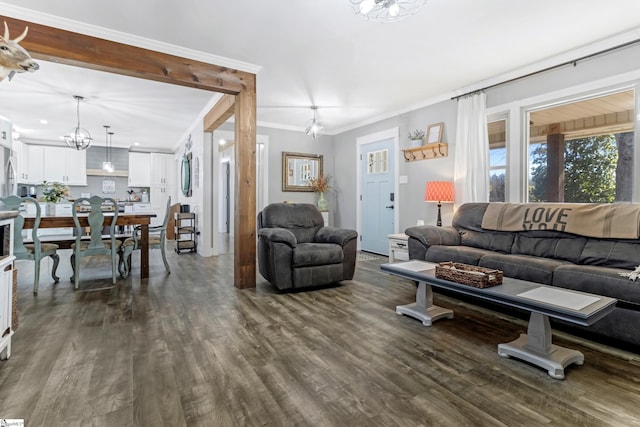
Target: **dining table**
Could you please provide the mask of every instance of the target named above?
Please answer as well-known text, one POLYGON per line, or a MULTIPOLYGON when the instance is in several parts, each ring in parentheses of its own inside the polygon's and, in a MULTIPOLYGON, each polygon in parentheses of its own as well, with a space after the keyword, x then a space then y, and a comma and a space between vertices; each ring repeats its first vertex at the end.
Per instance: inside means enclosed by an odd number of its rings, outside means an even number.
MULTIPOLYGON (((144 279, 149 277, 149 226, 151 219, 157 216, 155 213, 149 212, 120 213, 117 214, 116 225, 125 226, 125 225, 140 226, 140 237, 139 244, 141 259, 140 274, 140 278, 144 279)), ((74 217, 71 215, 61 215, 59 216, 42 216, 40 219, 39 229, 48 228, 62 228, 75 227, 74 217)), ((88 213, 78 213, 77 216, 82 227, 88 227, 88 213)), ((32 229, 34 225, 35 216, 25 216, 24 229, 32 229)), ((105 212, 104 214, 105 220, 103 225, 110 226, 113 213, 105 212)))

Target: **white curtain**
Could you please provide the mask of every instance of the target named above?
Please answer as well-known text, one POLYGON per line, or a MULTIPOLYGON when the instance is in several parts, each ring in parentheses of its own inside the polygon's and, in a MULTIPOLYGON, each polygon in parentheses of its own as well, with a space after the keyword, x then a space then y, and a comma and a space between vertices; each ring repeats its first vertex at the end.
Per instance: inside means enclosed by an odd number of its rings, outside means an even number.
POLYGON ((489 198, 489 152, 486 110, 486 93, 477 93, 458 100, 458 117, 456 135, 454 180, 456 195, 455 204, 458 205, 469 202, 487 202, 489 198))

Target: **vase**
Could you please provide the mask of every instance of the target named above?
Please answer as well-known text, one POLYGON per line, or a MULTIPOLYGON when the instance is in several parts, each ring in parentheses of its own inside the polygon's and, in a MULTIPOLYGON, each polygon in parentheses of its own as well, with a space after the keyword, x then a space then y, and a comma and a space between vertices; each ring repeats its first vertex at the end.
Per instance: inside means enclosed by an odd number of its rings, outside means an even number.
POLYGON ((411 139, 410 142, 410 148, 417 148, 422 146, 423 144, 423 140, 421 139, 416 139, 418 140, 411 139))
POLYGON ((319 192, 319 198, 318 196, 317 204, 318 210, 323 211, 328 211, 328 203, 324 197, 324 192, 319 192))

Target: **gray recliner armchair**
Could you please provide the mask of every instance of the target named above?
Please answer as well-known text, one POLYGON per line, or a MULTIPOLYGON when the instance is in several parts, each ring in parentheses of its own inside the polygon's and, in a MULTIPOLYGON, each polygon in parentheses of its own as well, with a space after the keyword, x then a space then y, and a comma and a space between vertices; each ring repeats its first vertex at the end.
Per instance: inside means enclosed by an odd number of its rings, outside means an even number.
POLYGON ((357 231, 325 226, 322 215, 313 204, 291 204, 277 203, 266 206, 258 215, 258 260, 260 274, 279 290, 292 289, 325 285, 354 278, 357 244, 357 231))

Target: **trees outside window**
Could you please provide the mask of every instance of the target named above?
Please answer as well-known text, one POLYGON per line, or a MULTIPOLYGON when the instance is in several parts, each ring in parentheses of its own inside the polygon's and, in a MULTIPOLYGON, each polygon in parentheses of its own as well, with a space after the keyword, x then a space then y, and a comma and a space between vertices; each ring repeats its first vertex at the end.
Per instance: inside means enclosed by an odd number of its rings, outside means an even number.
MULTIPOLYGON (((616 172, 618 164, 618 141, 620 136, 610 134, 591 137, 574 139, 565 142, 564 159, 564 202, 577 203, 611 203, 615 201, 630 201, 630 193, 629 200, 616 200, 616 194, 617 182, 625 182, 630 180, 630 176, 617 176, 616 172)), ((530 190, 529 201, 534 202, 548 201, 546 196, 547 180, 547 144, 541 143, 531 145, 530 155, 531 163, 530 190)))

